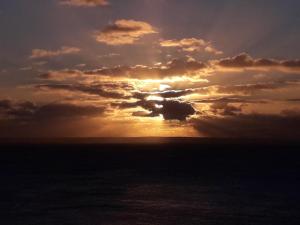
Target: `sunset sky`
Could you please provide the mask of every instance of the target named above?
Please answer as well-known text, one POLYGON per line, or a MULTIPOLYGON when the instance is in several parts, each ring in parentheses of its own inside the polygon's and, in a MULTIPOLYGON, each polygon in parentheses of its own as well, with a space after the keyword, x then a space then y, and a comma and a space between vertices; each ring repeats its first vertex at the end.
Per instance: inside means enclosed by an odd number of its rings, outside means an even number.
POLYGON ((249 1, 233 0, 49 0, 45 1, 27 0, 0 0, 0 137, 143 137, 147 136, 170 137, 207 137, 300 138, 300 12, 300 0, 253 0, 249 1))

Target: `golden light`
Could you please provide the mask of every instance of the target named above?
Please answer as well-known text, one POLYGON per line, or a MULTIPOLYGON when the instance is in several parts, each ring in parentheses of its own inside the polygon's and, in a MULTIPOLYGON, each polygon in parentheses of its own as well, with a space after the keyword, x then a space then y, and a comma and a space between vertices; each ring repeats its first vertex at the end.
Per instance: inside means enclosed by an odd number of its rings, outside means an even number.
POLYGON ((159 91, 164 91, 171 88, 172 87, 166 84, 160 84, 159 89, 159 91))
POLYGON ((150 96, 145 99, 148 101, 164 101, 164 98, 163 98, 159 96, 150 96))

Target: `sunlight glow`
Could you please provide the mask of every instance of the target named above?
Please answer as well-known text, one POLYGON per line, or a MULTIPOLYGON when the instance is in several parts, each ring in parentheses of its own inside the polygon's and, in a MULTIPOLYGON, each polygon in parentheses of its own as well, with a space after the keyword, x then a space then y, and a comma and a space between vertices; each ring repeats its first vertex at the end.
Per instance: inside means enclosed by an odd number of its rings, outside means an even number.
POLYGON ((166 84, 160 84, 159 89, 159 91, 164 91, 171 88, 172 87, 166 84))
POLYGON ((150 96, 145 99, 148 101, 163 101, 164 99, 164 98, 157 96, 150 96))

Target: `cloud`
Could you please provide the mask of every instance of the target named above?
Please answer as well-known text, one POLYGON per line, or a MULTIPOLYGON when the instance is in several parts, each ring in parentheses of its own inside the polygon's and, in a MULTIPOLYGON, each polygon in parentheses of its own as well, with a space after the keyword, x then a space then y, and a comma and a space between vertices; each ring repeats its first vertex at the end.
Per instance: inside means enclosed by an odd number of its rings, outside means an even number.
POLYGON ((34 103, 28 101, 24 102, 14 102, 10 100, 0 100, 0 110, 1 120, 5 120, 26 121, 36 121, 34 122, 47 120, 66 119, 70 119, 78 117, 93 116, 101 115, 104 112, 105 108, 101 106, 87 105, 82 105, 66 103, 53 103, 42 105, 38 105, 34 103))
POLYGON ((193 101, 196 103, 208 104, 213 103, 258 103, 263 104, 267 102, 263 100, 256 100, 249 98, 251 97, 243 96, 232 96, 230 97, 225 97, 213 98, 209 98, 193 101))
POLYGON ((132 93, 132 97, 135 98, 140 99, 144 99, 150 96, 156 96, 160 97, 164 99, 171 99, 178 98, 192 94, 197 90, 194 89, 188 89, 184 90, 175 90, 161 91, 157 91, 145 92, 135 91, 132 93))
POLYGON ((195 92, 191 89, 187 89, 185 90, 174 90, 158 92, 151 93, 152 95, 156 95, 161 97, 164 98, 176 98, 192 94, 193 93, 195 92))
POLYGON ((5 109, 3 110, 10 109, 12 105, 11 101, 6 99, 2 99, 1 101, 0 99, 0 110, 2 110, 5 109))
MULTIPOLYGON (((89 122, 96 118, 103 118, 106 108, 100 105, 87 104, 71 103, 64 102, 44 104, 38 104, 31 102, 18 102, 10 100, 0 100, 0 137, 50 137, 89 136, 84 132, 91 132, 87 127, 89 122)), ((101 127, 100 123, 99 127, 101 127)))
MULTIPOLYGON (((172 77, 181 77, 185 76, 191 78, 198 76, 210 77, 220 71, 228 69, 255 69, 259 70, 264 69, 264 70, 279 69, 284 72, 300 72, 300 67, 297 66, 298 60, 291 60, 273 61, 265 59, 254 60, 245 55, 241 55, 236 57, 206 62, 206 63, 189 57, 174 59, 166 63, 160 63, 152 66, 146 65, 137 65, 131 66, 121 65, 113 67, 103 67, 98 69, 88 70, 72 70, 50 71, 41 75, 39 78, 53 80, 60 80, 75 78, 86 78, 91 75, 94 76, 116 78, 150 79, 160 79, 172 77)), ((267 88, 273 86, 280 86, 280 83, 275 84, 275 82, 284 82, 287 78, 291 81, 298 79, 285 77, 279 79, 273 76, 264 75, 261 79, 249 80, 250 84, 247 86, 236 87, 236 89, 245 87, 247 89, 252 89, 265 86, 267 88), (264 79, 269 82, 262 82, 257 84, 256 82, 264 79), (252 85, 251 82, 255 82, 252 85)), ((242 77, 249 79, 245 75, 241 72, 242 77)), ((214 76, 215 80, 218 78, 214 76)), ((225 83, 226 80, 222 79, 225 83)), ((219 76, 217 77, 221 78, 223 77, 219 76)))
POLYGON ((175 120, 184 121, 190 116, 195 114, 196 112, 192 105, 186 102, 177 101, 173 100, 161 100, 163 101, 149 100, 144 99, 134 102, 125 102, 114 104, 112 104, 112 106, 116 106, 122 109, 141 107, 148 111, 150 113, 138 111, 133 113, 133 116, 144 117, 156 117, 160 115, 162 115, 163 116, 165 120, 175 120))
POLYGON ((26 101, 27 102, 22 102, 16 103, 11 100, 7 99, 2 99, 4 100, 0 100, 0 119, 7 119, 22 118, 22 119, 26 117, 31 116, 33 112, 36 108, 34 104, 30 102, 26 101))
POLYGON ((205 48, 204 50, 209 53, 217 55, 222 55, 223 53, 223 52, 210 45, 206 47, 205 48))
POLYGON ((296 98, 292 99, 287 99, 288 102, 300 102, 300 99, 299 98, 296 98))
POLYGON ((55 57, 63 55, 75 54, 80 52, 81 51, 79 48, 73 47, 64 46, 57 50, 54 51, 42 49, 33 49, 30 57, 31 59, 48 58, 55 57))
POLYGON ((49 71, 45 73, 39 75, 39 78, 45 80, 58 81, 62 81, 77 78, 79 79, 83 77, 83 73, 79 70, 71 70, 65 69, 67 70, 55 71, 49 71))
POLYGON ((223 52, 218 50, 212 46, 210 42, 207 42, 202 39, 190 38, 183 38, 185 39, 175 40, 177 39, 169 40, 163 40, 160 42, 160 46, 162 47, 175 48, 173 47, 179 48, 186 52, 203 51, 217 55, 223 54, 223 52))
POLYGON ((299 128, 300 124, 300 112, 295 112, 292 114, 269 115, 259 114, 243 114, 224 116, 220 117, 214 116, 202 116, 197 119, 192 120, 191 122, 195 129, 202 135, 210 137, 223 137, 246 138, 276 138, 280 139, 285 138, 295 138, 300 139, 300 132, 299 128))
POLYGON ((227 102, 214 102, 210 107, 211 112, 213 112, 215 114, 225 116, 230 116, 237 115, 241 113, 242 113, 242 109, 244 105, 244 104, 237 106, 231 104, 227 102))
POLYGON ((83 117, 98 116, 102 114, 103 114, 105 108, 104 107, 89 105, 80 105, 61 103, 57 103, 53 104, 48 104, 37 108, 37 109, 34 114, 34 118, 38 118, 39 120, 52 119, 70 119, 78 117, 83 117))
POLYGON ((59 4, 71 6, 84 7, 92 7, 101 6, 105 6, 109 5, 109 4, 108 0, 61 0, 59 4))
POLYGON ((188 117, 196 113, 195 109, 188 103, 176 101, 165 101, 161 104, 162 106, 162 108, 160 112, 163 116, 165 120, 178 120, 183 121, 187 119, 187 117, 188 117))
POLYGON ((252 58, 251 56, 245 53, 243 53, 239 55, 234 57, 222 59, 220 60, 214 61, 214 64, 222 68, 241 69, 267 70, 280 70, 284 72, 295 72, 300 73, 300 60, 280 60, 263 58, 257 59, 252 58))
POLYGON ((113 24, 108 26, 96 35, 96 40, 99 42, 109 45, 117 46, 118 45, 128 45, 133 44, 139 40, 146 35, 158 33, 156 32, 153 26, 146 22, 141 21, 129 20, 121 19, 123 20, 118 20, 113 23, 113 24))
POLYGON ((66 91, 71 92, 78 93, 78 92, 91 95, 94 95, 105 98, 118 99, 126 99, 130 98, 130 95, 125 95, 127 94, 123 91, 116 91, 113 89, 120 88, 127 88, 124 86, 119 85, 121 86, 118 86, 117 82, 116 84, 88 84, 90 85, 82 84, 40 84, 35 87, 41 90, 47 90, 45 91, 52 90, 66 91))
POLYGON ((265 91, 278 89, 293 85, 293 83, 285 82, 281 81, 283 82, 271 82, 263 83, 249 84, 233 85, 223 86, 225 85, 216 86, 216 89, 218 93, 227 94, 242 94, 251 95, 258 91, 265 91))
POLYGON ((171 61, 164 65, 152 66, 154 67, 141 65, 131 66, 120 66, 109 68, 103 68, 89 71, 85 71, 85 74, 104 76, 121 77, 138 78, 150 79, 177 76, 195 75, 199 73, 203 69, 207 68, 206 64, 200 61, 193 60, 187 59, 175 59, 171 61))

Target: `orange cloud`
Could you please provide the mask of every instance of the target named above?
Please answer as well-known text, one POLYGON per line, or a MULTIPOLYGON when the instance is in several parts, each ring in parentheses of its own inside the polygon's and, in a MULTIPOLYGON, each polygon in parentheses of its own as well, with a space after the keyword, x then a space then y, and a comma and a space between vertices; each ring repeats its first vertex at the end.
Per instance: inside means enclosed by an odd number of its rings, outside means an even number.
POLYGON ((64 46, 57 50, 54 51, 42 49, 33 49, 30 58, 32 59, 45 58, 50 57, 54 57, 62 55, 75 54, 81 51, 80 49, 75 47, 70 47, 64 46))
POLYGON ((109 5, 109 2, 106 0, 62 0, 60 3, 60 4, 65 5, 81 7, 89 7, 104 6, 109 5))
POLYGON ((146 22, 131 20, 126 20, 122 19, 124 20, 118 20, 114 22, 115 23, 106 27, 106 28, 96 35, 96 40, 99 42, 104 43, 108 45, 124 45, 133 44, 144 36, 146 35, 158 33, 156 32, 153 26, 146 22))
POLYGON ((206 46, 204 50, 209 53, 216 54, 214 55, 219 55, 223 54, 223 52, 219 50, 218 50, 214 47, 210 45, 208 46, 206 46))
POLYGON ((219 55, 219 54, 223 54, 223 52, 218 50, 209 43, 202 39, 190 38, 183 38, 185 39, 177 40, 163 40, 160 42, 160 46, 163 47, 175 47, 180 48, 184 51, 189 52, 199 51, 203 51, 214 54, 219 55))

